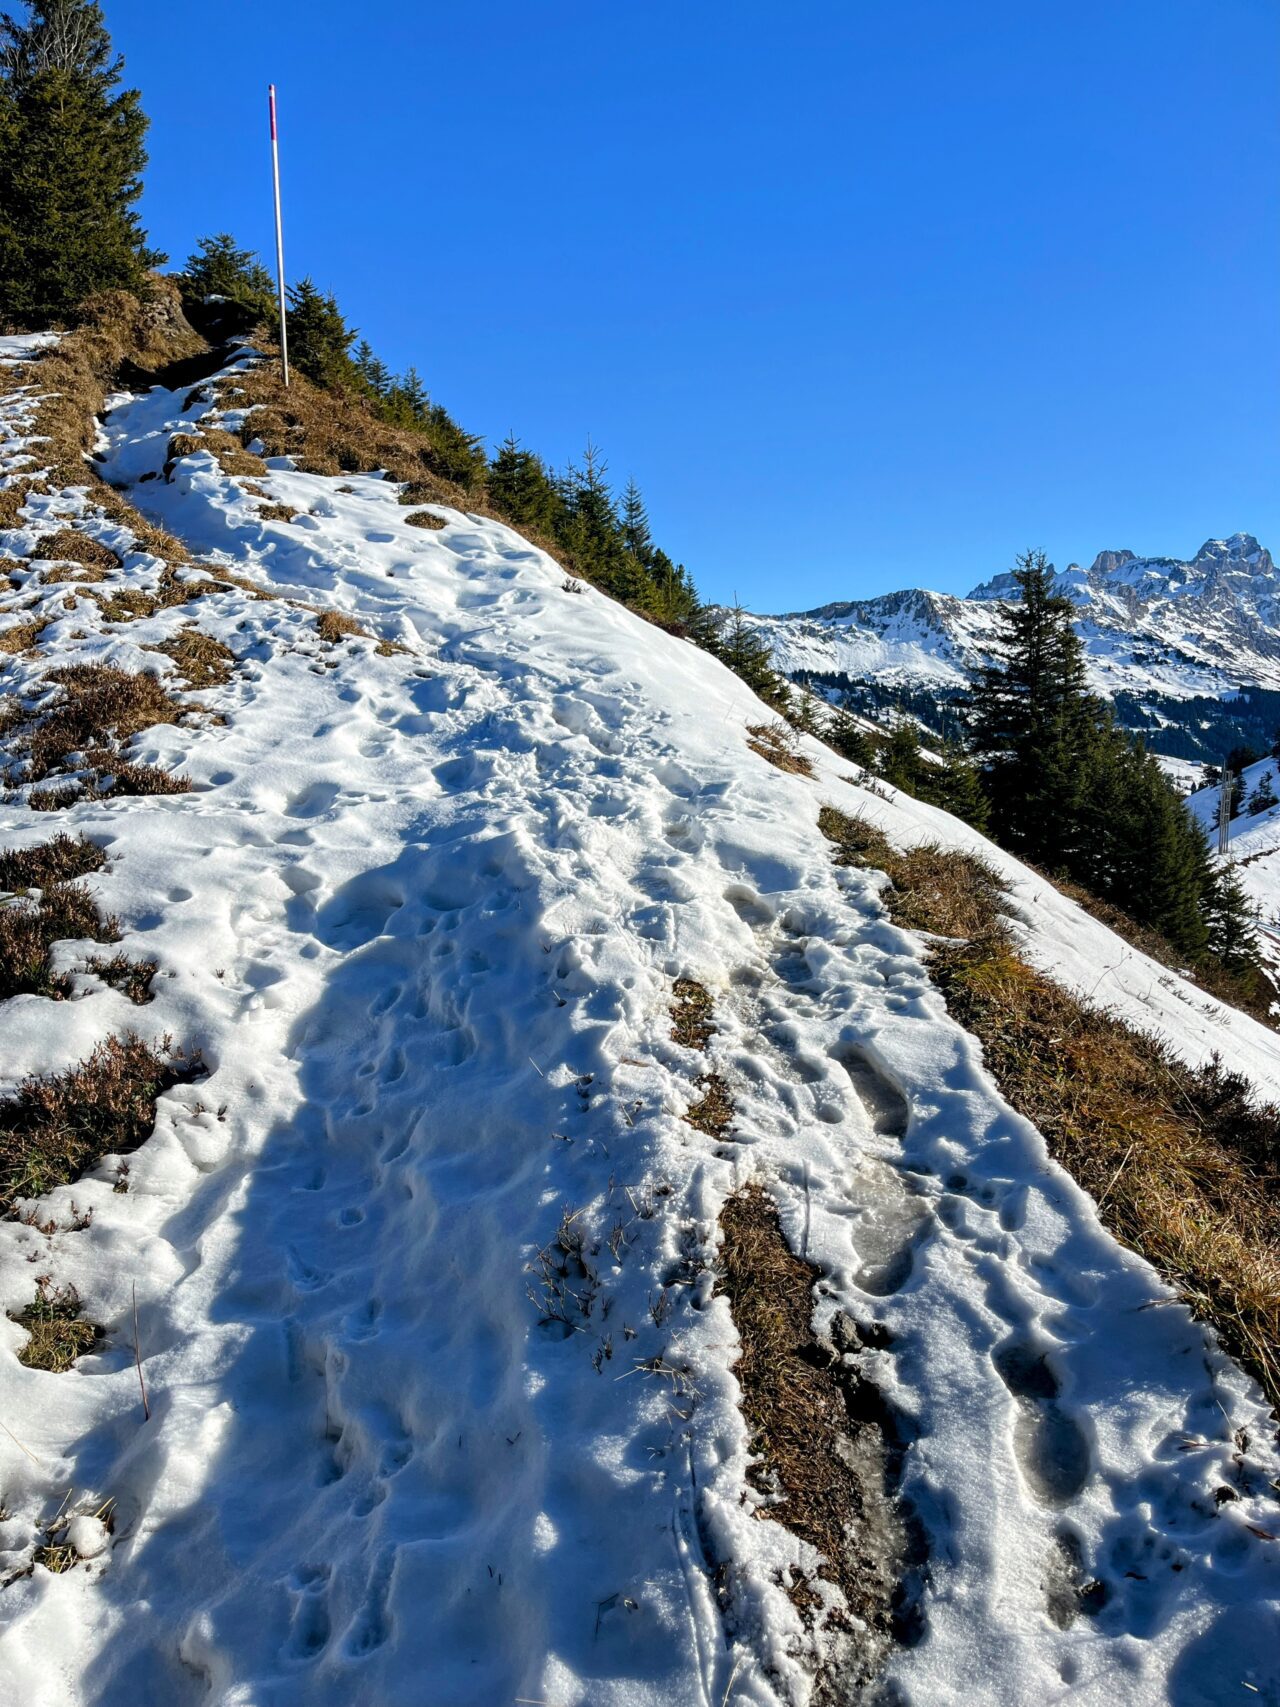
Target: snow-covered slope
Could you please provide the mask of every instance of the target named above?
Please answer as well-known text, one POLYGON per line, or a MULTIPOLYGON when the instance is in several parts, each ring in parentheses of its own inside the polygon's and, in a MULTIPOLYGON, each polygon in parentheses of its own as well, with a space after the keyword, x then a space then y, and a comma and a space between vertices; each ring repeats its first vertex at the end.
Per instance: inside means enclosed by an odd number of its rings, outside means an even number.
MULTIPOLYGON (((55 621, 8 679, 21 692, 51 663, 94 658, 155 669, 153 646, 193 619, 237 654, 230 684, 192 697, 219 716, 142 735, 136 756, 186 770, 192 794, 80 804, 55 820, 106 845, 111 864, 91 885, 163 973, 147 1010, 102 987, 69 1004, 19 996, 2 1011, 0 1076, 67 1066, 107 1031, 137 1025, 204 1050, 209 1078, 170 1092, 120 1194, 113 1168, 52 1194, 38 1225, 0 1224, 0 1305, 20 1310, 38 1272, 76 1286, 108 1339, 64 1376, 19 1367, 20 1328, 1 1320, 0 1567, 29 1560, 33 1527, 65 1498, 81 1511, 116 1501, 112 1548, 60 1577, 38 1567, 0 1592, 0 1699, 7 1707, 162 1702, 710 1707, 808 1701, 817 1657, 782 1581, 816 1562, 780 1523, 759 1521, 734 1373, 737 1335, 713 1278, 720 1207, 749 1178, 770 1186, 794 1247, 823 1268, 818 1326, 842 1313, 885 1331, 860 1357, 909 1439, 901 1480, 929 1547, 920 1641, 889 1659, 890 1701, 919 1704, 1280 1702, 1280 1557, 1269 1481, 1280 1469, 1263 1400, 1140 1259, 1116 1245, 1031 1126, 1007 1107, 928 980, 921 941, 888 923, 876 874, 836 868, 815 820, 824 800, 867 815, 900 845, 927 838, 982 850, 1007 876, 1026 953, 1068 983, 1202 1061, 1214 1052, 1280 1096, 1280 1040, 1152 963, 964 826, 917 801, 861 791, 826 749, 807 742, 816 778, 782 774, 745 746, 761 705, 716 661, 626 613, 497 523, 449 511, 441 532, 408 525, 395 488, 373 477, 319 478, 274 463, 263 487, 295 519, 275 521, 203 452, 159 478, 170 437, 210 407, 162 390, 115 399, 103 425, 104 472, 147 513, 249 585, 120 626, 32 573, 22 587, 55 621), (706 1062, 669 1039, 672 982, 700 978, 717 1002, 711 1057, 737 1101, 735 1132, 717 1143, 682 1121, 706 1062), (540 1322, 538 1258, 569 1213, 597 1277, 540 1322), (1063 1629, 1047 1613, 1066 1548, 1106 1603, 1063 1629), (375 637, 326 648, 300 601, 354 615, 375 637), (144 1422, 133 1355, 133 1289, 151 1417, 144 1422)), ((0 542, 18 558, 85 494, 59 493, 0 542)), ((33 845, 51 830, 18 796, 0 806, 0 845, 33 845)), ((124 578, 145 588, 158 567, 102 519, 81 522, 125 555, 124 578)), ((6 406, 21 455, 22 398, 6 406)))
MULTIPOLYGON (((1078 606, 1077 629, 1084 644, 1091 680, 1097 691, 1182 700, 1196 696, 1219 697, 1245 685, 1280 689, 1280 580, 1270 554, 1251 535, 1206 542, 1191 561, 1139 558, 1129 551, 1103 551, 1088 570, 1074 564, 1055 576, 1055 588, 1078 606)), ((946 692, 964 687, 972 668, 992 657, 1000 603, 1017 592, 1007 572, 976 588, 966 599, 913 589, 867 600, 829 604, 812 611, 751 619, 769 642, 781 669, 842 675, 854 682, 946 692)))
MULTIPOLYGON (((1253 811, 1249 809, 1269 781, 1271 794, 1280 802, 1280 761, 1267 757, 1242 771, 1241 811, 1229 824, 1229 858, 1246 894, 1255 907, 1264 949, 1272 965, 1280 967, 1280 805, 1253 811)), ((1200 822, 1211 845, 1217 847, 1216 823, 1220 798, 1218 787, 1203 788, 1189 796, 1188 803, 1200 822)))

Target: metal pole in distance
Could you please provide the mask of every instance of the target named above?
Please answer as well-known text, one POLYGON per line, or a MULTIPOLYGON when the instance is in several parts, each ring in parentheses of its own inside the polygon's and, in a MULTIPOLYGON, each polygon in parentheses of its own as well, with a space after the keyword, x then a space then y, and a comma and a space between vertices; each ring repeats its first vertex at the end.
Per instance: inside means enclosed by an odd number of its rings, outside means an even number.
POLYGON ((1227 856, 1230 850, 1230 811, 1233 788, 1233 779, 1224 761, 1220 786, 1218 840, 1218 850, 1220 855, 1227 856))
POLYGON ((290 382, 287 337, 286 295, 282 227, 277 118, 275 84, 269 86, 270 131, 272 155, 280 332, 280 343, 284 386, 288 389, 290 382))

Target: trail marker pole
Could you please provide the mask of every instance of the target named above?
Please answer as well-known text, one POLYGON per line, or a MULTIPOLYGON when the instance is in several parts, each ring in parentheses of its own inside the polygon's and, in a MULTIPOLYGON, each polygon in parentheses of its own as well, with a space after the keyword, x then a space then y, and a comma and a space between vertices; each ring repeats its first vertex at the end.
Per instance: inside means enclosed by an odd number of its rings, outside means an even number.
POLYGON ((269 89, 270 132, 272 156, 279 310, 280 322, 280 342, 284 387, 288 389, 290 382, 287 336, 286 294, 282 226, 276 97, 275 84, 270 84, 269 89))
POLYGON ((1218 851, 1220 855, 1227 856, 1230 850, 1230 817, 1234 780, 1224 762, 1221 780, 1218 819, 1218 851))

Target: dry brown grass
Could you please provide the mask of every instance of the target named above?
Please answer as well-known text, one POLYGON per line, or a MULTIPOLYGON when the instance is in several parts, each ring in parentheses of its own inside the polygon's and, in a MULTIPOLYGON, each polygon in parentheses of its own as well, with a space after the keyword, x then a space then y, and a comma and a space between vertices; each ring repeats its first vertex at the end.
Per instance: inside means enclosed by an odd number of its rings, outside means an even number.
POLYGON ((892 847, 879 828, 830 806, 822 807, 818 821, 823 834, 836 845, 836 864, 872 867, 887 873, 895 885, 887 900, 894 920, 907 928, 949 937, 970 938, 982 935, 998 926, 1003 892, 997 872, 977 857, 949 853, 935 843, 923 844, 902 852, 892 847))
POLYGON ((98 605, 106 621, 112 623, 125 623, 152 616, 162 608, 162 600, 155 595, 132 587, 113 590, 110 594, 94 593, 90 595, 98 605))
POLYGON ((703 985, 695 980, 683 978, 676 980, 673 989, 673 1000, 670 1012, 672 1023, 671 1039, 687 1047, 700 1051, 705 1049, 716 1028, 713 1019, 714 1006, 711 998, 703 985))
POLYGON ((784 721, 777 720, 772 723, 748 726, 748 747, 782 771, 807 776, 812 775, 812 763, 798 748, 796 733, 784 721))
POLYGON ((1280 1404, 1280 1109, 1256 1104, 1245 1081, 1214 1064, 1197 1070, 1186 1066, 1156 1039, 1087 1004, 1022 961, 1000 911, 1002 891, 994 872, 974 857, 927 847, 900 854, 873 828, 826 807, 819 822, 842 860, 885 869, 894 883, 886 898, 891 915, 904 926, 954 939, 932 948, 930 968, 954 1018, 981 1041, 988 1067, 1009 1104, 1039 1127, 1052 1154, 1092 1196, 1110 1231, 1150 1261, 1235 1357, 1257 1377, 1273 1404, 1280 1404))
POLYGON ((184 627, 175 638, 146 648, 169 657, 191 688, 200 689, 223 685, 230 680, 236 661, 235 655, 224 643, 194 627, 184 627))
POLYGON ((187 777, 166 770, 161 767, 121 760, 106 750, 97 750, 89 755, 96 765, 83 780, 46 789, 33 790, 26 802, 33 811, 53 811, 67 809, 91 793, 95 799, 102 800, 125 796, 153 796, 185 794, 191 791, 191 783, 187 777))
POLYGON ((170 439, 162 473, 166 482, 171 481, 177 462, 197 452, 210 452, 223 473, 235 476, 260 476, 266 472, 262 458, 249 453, 238 438, 225 430, 210 423, 189 431, 175 433, 170 439))
POLYGON ((31 448, 38 464, 48 464, 48 481, 54 487, 95 484, 95 477, 86 462, 94 447, 96 424, 110 380, 128 363, 145 371, 208 348, 182 319, 176 283, 156 278, 144 300, 122 291, 103 293, 85 305, 83 324, 22 371, 23 382, 33 384, 41 396, 36 412, 34 432, 46 441, 31 448))
MULTIPOLYGON (((854 1624, 836 1614, 827 1627, 849 1632, 837 1675, 820 1679, 816 1701, 845 1700, 874 1674, 893 1640, 895 1592, 906 1549, 904 1535, 888 1490, 888 1455, 880 1404, 852 1367, 818 1342, 812 1328, 813 1288, 820 1272, 789 1250, 774 1203, 755 1182, 730 1197, 720 1215, 722 1239, 717 1293, 726 1296, 742 1346, 735 1370, 755 1460, 750 1480, 766 1498, 757 1516, 780 1523, 822 1555, 820 1575, 840 1588, 854 1624)), ((805 1583, 791 1585, 791 1598, 810 1620, 818 1615, 819 1596, 805 1583)))
POLYGON ((433 530, 443 530, 447 525, 446 518, 440 516, 429 510, 417 510, 402 518, 408 525, 433 530))
POLYGON ((35 887, 42 888, 55 883, 65 883, 99 870, 106 864, 106 852, 83 835, 74 837, 60 832, 47 842, 28 849, 0 851, 0 890, 16 892, 35 887))
POLYGON ((121 560, 117 554, 103 543, 74 528, 64 527, 52 533, 40 536, 36 541, 31 554, 33 560, 74 563, 109 571, 121 568, 121 560))
POLYGON ((297 513, 296 507, 280 503, 266 502, 259 505, 257 512, 258 520, 265 522, 292 522, 297 513))
POLYGON ((328 644, 337 644, 349 637, 373 638, 366 629, 354 618, 342 612, 334 610, 325 610, 317 616, 316 627, 321 639, 328 644))
POLYGON ((79 1356, 91 1350, 103 1333, 100 1328, 83 1317, 79 1295, 73 1285, 55 1289, 46 1276, 38 1281, 35 1297, 19 1315, 9 1317, 28 1332, 29 1338, 18 1354, 18 1361, 28 1367, 59 1374, 71 1369, 79 1356))
POLYGON ((49 624, 49 619, 41 619, 18 623, 0 631, 0 654, 15 655, 28 650, 34 646, 40 635, 49 624))
POLYGON ((40 572, 42 582, 49 585, 69 583, 84 585, 98 585, 106 579, 106 571, 99 565, 67 562, 55 564, 52 568, 40 572))
POLYGON ((288 392, 284 390, 278 363, 269 360, 249 371, 241 371, 221 389, 226 404, 251 409, 239 436, 244 447, 260 440, 266 457, 291 456, 301 471, 325 475, 384 472, 391 480, 411 483, 414 502, 439 502, 453 507, 474 508, 476 494, 469 495, 444 475, 434 446, 423 435, 380 422, 367 402, 353 395, 322 390, 295 369, 288 392))
POLYGON ((0 1103, 0 1211, 8 1211, 16 1198, 41 1196, 57 1185, 71 1182, 108 1155, 128 1153, 138 1148, 153 1129, 158 1096, 175 1084, 192 1080, 204 1071, 199 1055, 186 1056, 165 1038, 154 1048, 132 1033, 122 1038, 108 1038, 84 1061, 62 1074, 27 1078, 12 1097, 0 1103))
POLYGON ((25 525, 22 511, 28 499, 33 493, 48 494, 50 489, 46 481, 37 477, 19 475, 9 478, 8 483, 0 488, 0 529, 12 529, 25 525))

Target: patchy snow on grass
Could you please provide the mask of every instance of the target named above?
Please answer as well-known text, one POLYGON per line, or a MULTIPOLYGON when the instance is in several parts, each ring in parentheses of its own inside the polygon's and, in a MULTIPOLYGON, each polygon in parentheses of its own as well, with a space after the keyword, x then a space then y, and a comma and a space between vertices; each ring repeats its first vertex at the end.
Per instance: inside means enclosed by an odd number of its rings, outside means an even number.
MULTIPOLYGON (((127 1027, 202 1050, 209 1074, 165 1094, 151 1139, 0 1227, 0 1306, 19 1315, 41 1275, 75 1290, 106 1338, 62 1375, 19 1365, 24 1329, 2 1318, 0 1697, 25 1704, 252 1703, 592 1707, 807 1703, 825 1653, 785 1590, 819 1563, 779 1522, 763 1523, 734 1376, 736 1330, 713 1284, 720 1208, 750 1178, 768 1186, 793 1249, 821 1268, 817 1328, 851 1317, 878 1348, 856 1354, 907 1440, 900 1487, 928 1547, 913 1639, 888 1660, 889 1699, 916 1704, 1280 1701, 1275 1427, 1260 1396, 1143 1261, 1117 1245, 1032 1127, 1006 1106, 927 978, 921 941, 887 921, 878 874, 836 867, 816 821, 824 800, 872 819, 897 844, 933 839, 987 856, 1008 883, 1022 947, 1034 963, 1200 1062, 1213 1053, 1280 1095, 1280 1040, 1140 955, 966 826, 907 797, 849 782, 849 766, 806 738, 815 776, 781 773, 746 745, 761 705, 718 663, 588 589, 571 596, 558 566, 501 524, 449 510, 439 532, 412 527, 388 482, 303 475, 278 458, 255 496, 198 451, 162 475, 169 439, 213 407, 161 389, 110 400, 101 471, 202 560, 245 584, 120 624, 76 593, 7 680, 29 694, 52 662, 158 669, 193 715, 136 736, 129 756, 189 775, 191 794, 85 801, 61 813, 31 813, 20 789, 0 809, 0 846, 32 847, 59 829, 89 835, 109 856, 87 886, 122 926, 121 950, 159 961, 148 1008, 103 985, 65 1003, 21 995, 4 1005, 0 1078, 63 1069, 127 1027), (187 693, 157 646, 194 621, 235 655, 227 685, 187 693), (707 987, 718 1028, 705 1055, 671 1041, 672 985, 687 976, 707 987), (734 1130, 713 1139, 682 1120, 709 1065, 733 1090, 734 1130), (77 1563, 56 1572, 34 1552, 60 1511, 77 1563), (316 610, 353 616, 369 636, 323 641, 316 610)), ((156 560, 124 552, 123 584, 146 586, 156 560)), ((84 494, 38 499, 50 514, 82 512, 84 494)), ((28 554, 44 523, 9 533, 14 555, 28 554)))

